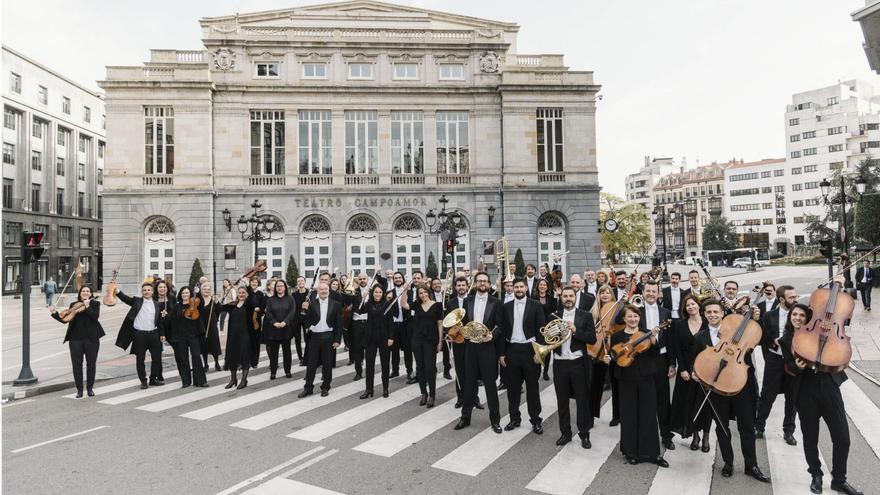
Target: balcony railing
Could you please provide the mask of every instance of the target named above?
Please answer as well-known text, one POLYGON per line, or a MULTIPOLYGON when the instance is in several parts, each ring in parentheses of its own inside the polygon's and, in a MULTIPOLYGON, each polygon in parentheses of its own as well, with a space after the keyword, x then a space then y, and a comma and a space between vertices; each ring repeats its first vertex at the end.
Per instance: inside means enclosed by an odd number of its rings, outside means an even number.
POLYGON ((391 185, 415 185, 424 184, 425 180, 424 175, 391 175, 391 185))
POLYGON ((437 185, 465 185, 471 183, 471 175, 444 174, 437 176, 437 185))
POLYGON ((286 177, 284 176, 266 175, 268 176, 253 176, 249 177, 249 186, 284 186, 286 183, 286 177))
POLYGON ((565 183, 565 174, 562 172, 546 172, 538 174, 538 183, 565 183))
POLYGON ((332 185, 333 181, 331 175, 303 175, 299 177, 299 185, 332 185))
POLYGON ((143 186, 166 186, 173 185, 173 175, 144 175, 143 178, 143 186))
POLYGON ((349 175, 345 176, 345 185, 379 185, 379 179, 378 175, 370 174, 372 175, 349 175))

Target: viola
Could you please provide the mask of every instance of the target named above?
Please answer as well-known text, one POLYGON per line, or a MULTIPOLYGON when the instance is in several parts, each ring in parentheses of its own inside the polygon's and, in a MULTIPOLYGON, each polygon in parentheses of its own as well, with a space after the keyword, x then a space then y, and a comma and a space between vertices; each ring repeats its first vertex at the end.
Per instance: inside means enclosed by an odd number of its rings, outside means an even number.
POLYGON ((810 368, 831 372, 843 370, 848 366, 852 355, 850 336, 846 335, 845 324, 852 316, 855 304, 854 298, 846 296, 839 282, 833 281, 830 288, 818 288, 810 295, 810 306, 814 316, 808 324, 794 332, 792 343, 792 353, 806 362, 810 368))
POLYGON ((78 301, 68 308, 63 310, 58 313, 60 319, 64 322, 68 322, 72 321, 74 317, 78 314, 82 312, 87 308, 86 304, 80 301, 78 301))
POLYGON ((193 320, 199 320, 199 307, 201 303, 200 299, 197 297, 190 297, 189 301, 185 310, 183 314, 186 319, 193 320))
MULTIPOLYGON (((623 367, 629 367, 634 361, 636 356, 648 350, 652 344, 651 340, 652 332, 648 332, 636 331, 627 341, 618 343, 612 346, 608 353, 618 366, 623 367)), ((671 325, 672 321, 668 320, 658 326, 661 331, 671 325)))

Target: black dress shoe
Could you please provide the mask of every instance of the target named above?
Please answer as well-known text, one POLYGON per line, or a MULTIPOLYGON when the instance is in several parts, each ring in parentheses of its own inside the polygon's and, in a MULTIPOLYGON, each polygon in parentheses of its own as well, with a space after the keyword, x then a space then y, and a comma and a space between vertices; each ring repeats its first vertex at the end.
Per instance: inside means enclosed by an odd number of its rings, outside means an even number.
POLYGON ((373 390, 366 390, 359 398, 361 399, 365 399, 369 398, 373 396, 373 390))
POLYGON ((544 431, 543 427, 541 423, 533 423, 532 428, 532 430, 535 434, 542 435, 544 431))
POLYGON ((706 453, 710 452, 710 445, 708 440, 706 439, 705 438, 701 448, 701 452, 706 453))
POLYGON ((692 441, 690 445, 690 450, 695 451, 699 450, 700 446, 700 439, 698 435, 699 434, 694 433, 693 436, 692 441))
POLYGON ((238 390, 246 388, 247 384, 247 380, 245 379, 243 379, 238 385, 236 388, 238 390))
POLYGON ((672 440, 673 439, 664 439, 662 443, 666 450, 675 450, 675 445, 672 440))
POLYGON ((427 394, 422 394, 419 402, 419 406, 425 406, 427 403, 427 394))
POLYGON ((387 388, 384 388, 383 390, 382 397, 384 398, 388 398, 389 396, 389 392, 387 388))
POLYGON ((434 407, 435 403, 435 397, 431 396, 430 396, 427 401, 427 408, 431 408, 434 407))
POLYGON ((455 424, 454 430, 460 430, 470 426, 470 420, 465 419, 461 418, 456 425, 455 424))
POLYGON ((462 407, 462 401, 458 400, 457 400, 454 405, 454 408, 458 409, 462 407))
POLYGON ((327 390, 321 390, 321 394, 320 392, 321 397, 327 397, 329 395, 329 391, 327 390))
POLYGON ((142 381, 140 385, 140 389, 147 389, 148 387, 148 383, 146 381, 142 381))
POLYGON ((88 389, 87 390, 87 395, 90 397, 94 397, 95 395, 94 391, 90 388, 88 389))
POLYGON ((572 438, 573 437, 569 434, 563 434, 557 439, 556 444, 557 446, 561 446, 565 445, 570 442, 571 442, 572 438))
POLYGON ((797 445, 797 442, 792 433, 785 433, 784 435, 784 439, 787 444, 793 446, 797 445))
POLYGON ((237 385, 237 383, 235 380, 231 380, 224 388, 226 389, 230 389, 237 385))
POLYGON ((220 367, 220 365, 215 363, 215 371, 219 372, 224 370, 220 367))
POLYGON ((415 377, 411 377, 406 380, 406 384, 413 384, 418 382, 418 379, 415 377))
POLYGON ((181 386, 182 389, 190 387, 192 385, 189 383, 183 383, 181 386))
POLYGON ((360 373, 356 373, 353 379, 353 381, 357 381, 362 379, 362 374, 360 373))
POLYGON ((286 372, 285 375, 286 378, 292 378, 292 373, 288 372, 286 372))
POLYGON ((810 488, 811 492, 815 494, 823 494, 823 479, 821 475, 817 476, 813 476, 811 481, 810 488))
POLYGON ((863 492, 859 490, 847 482, 845 481, 839 481, 833 480, 830 486, 832 490, 843 493, 847 495, 863 495, 863 492))
POLYGON ((729 478, 732 476, 733 472, 733 466, 730 464, 725 464, 722 468, 721 473, 722 477, 729 478))
POLYGON ((491 426, 492 430, 497 434, 501 434, 503 430, 499 423, 493 423, 491 426))
POLYGON ((76 394, 76 398, 82 398, 83 396, 83 392, 82 390, 78 390, 76 394))
POLYGON ((767 483, 771 481, 770 477, 763 474, 758 466, 754 466, 745 469, 745 474, 759 481, 767 483))
POLYGON ((309 390, 304 390, 300 392, 297 397, 300 398, 304 398, 313 394, 313 392, 309 390))
POLYGON ((581 440, 582 448, 587 449, 591 449, 592 446, 589 435, 588 433, 587 435, 581 438, 581 440))
POLYGON ((276 374, 275 372, 271 372, 270 375, 270 380, 275 380, 276 378, 276 374))
POLYGON ((609 422, 609 427, 615 427, 619 425, 620 423, 619 419, 615 418, 609 422))
POLYGON ((545 373, 543 375, 543 380, 548 381, 550 380, 549 374, 545 373))
POLYGON ((662 457, 660 457, 655 460, 655 464, 662 468, 669 468, 669 463, 662 457))
POLYGON ((479 402, 475 402, 474 407, 479 410, 484 410, 484 406, 479 402))
POLYGON ((755 438, 758 439, 763 439, 764 437, 764 430, 762 429, 756 429, 755 434, 755 438))
POLYGON ((521 421, 517 420, 511 420, 504 428, 505 430, 510 431, 520 426, 521 425, 521 421))

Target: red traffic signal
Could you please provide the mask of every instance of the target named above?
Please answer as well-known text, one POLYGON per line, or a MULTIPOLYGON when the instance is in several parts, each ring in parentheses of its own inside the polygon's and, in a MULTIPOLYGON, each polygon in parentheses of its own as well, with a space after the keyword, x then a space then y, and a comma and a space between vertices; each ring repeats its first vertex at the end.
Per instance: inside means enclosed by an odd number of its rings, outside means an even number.
POLYGON ((455 244, 456 246, 456 241, 453 239, 448 239, 446 242, 446 250, 445 248, 446 254, 450 255, 454 254, 455 244))
POLYGON ((46 248, 42 244, 45 234, 42 232, 23 232, 22 249, 22 262, 26 264, 35 262, 41 258, 46 248))

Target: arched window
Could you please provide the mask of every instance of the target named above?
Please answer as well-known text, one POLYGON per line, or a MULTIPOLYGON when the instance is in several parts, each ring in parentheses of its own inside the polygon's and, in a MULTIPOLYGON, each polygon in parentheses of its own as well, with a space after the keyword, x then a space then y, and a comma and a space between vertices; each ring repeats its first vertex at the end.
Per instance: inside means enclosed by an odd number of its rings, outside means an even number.
POLYGON ((300 230, 300 256, 303 276, 309 279, 313 278, 316 271, 332 270, 332 248, 331 227, 328 219, 320 215, 312 215, 303 220, 300 230))
POLYGON ((424 254, 424 228, 421 220, 413 214, 405 214, 398 217, 394 222, 393 247, 394 270, 399 271, 406 275, 417 269, 424 269, 426 261, 424 254))
MULTIPOLYGON (((566 249, 566 232, 565 221, 560 214, 553 212, 547 212, 540 217, 538 223, 538 255, 539 263, 547 263, 552 268, 554 263, 553 256, 556 253, 564 253, 566 249)), ((563 272, 567 277, 566 264, 566 258, 562 258, 561 266, 563 272)))
POLYGON ((146 224, 144 235, 144 277, 151 276, 173 282, 175 270, 175 227, 172 221, 166 217, 156 217, 146 224))
POLYGON ((360 214, 350 218, 347 230, 347 270, 355 274, 364 273, 371 277, 375 271, 378 260, 378 229, 375 221, 370 215, 360 214))

